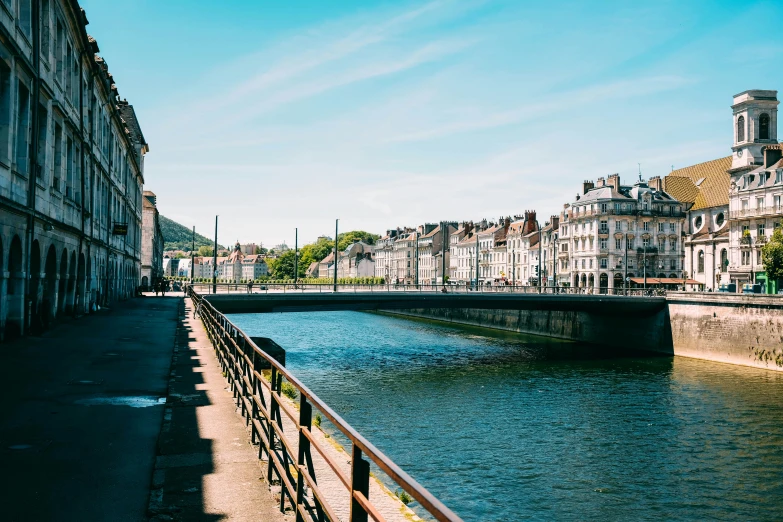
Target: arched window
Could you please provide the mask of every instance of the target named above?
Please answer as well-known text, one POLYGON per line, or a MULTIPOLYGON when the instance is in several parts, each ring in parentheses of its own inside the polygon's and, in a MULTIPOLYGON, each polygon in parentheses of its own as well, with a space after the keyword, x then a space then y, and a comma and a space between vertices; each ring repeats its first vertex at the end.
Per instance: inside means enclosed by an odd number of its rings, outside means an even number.
POLYGON ((769 126, 770 122, 769 119, 769 115, 765 113, 759 117, 759 139, 766 140, 770 139, 769 134, 769 126))
POLYGON ((726 249, 722 249, 720 254, 721 264, 721 272, 726 272, 728 267, 728 260, 727 251, 726 249))
POLYGON ((703 273, 704 271, 704 253, 703 251, 699 251, 698 256, 698 273, 703 273))
POLYGON ((737 121, 737 142, 739 143, 745 141, 745 120, 744 116, 740 116, 737 121))

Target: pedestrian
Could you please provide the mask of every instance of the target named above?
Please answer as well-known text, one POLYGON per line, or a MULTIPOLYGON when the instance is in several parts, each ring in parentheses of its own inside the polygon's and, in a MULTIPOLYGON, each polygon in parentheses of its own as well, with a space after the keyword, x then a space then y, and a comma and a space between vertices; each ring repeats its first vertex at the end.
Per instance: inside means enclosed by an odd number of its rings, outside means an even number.
POLYGON ((247 291, 248 293, 252 293, 253 287, 254 284, 252 280, 249 280, 247 284, 247 291))
POLYGON ((161 283, 161 294, 164 298, 166 292, 169 288, 168 287, 168 280, 166 280, 164 279, 161 283))
POLYGON ((161 284, 159 280, 154 283, 154 289, 156 297, 159 295, 161 284))

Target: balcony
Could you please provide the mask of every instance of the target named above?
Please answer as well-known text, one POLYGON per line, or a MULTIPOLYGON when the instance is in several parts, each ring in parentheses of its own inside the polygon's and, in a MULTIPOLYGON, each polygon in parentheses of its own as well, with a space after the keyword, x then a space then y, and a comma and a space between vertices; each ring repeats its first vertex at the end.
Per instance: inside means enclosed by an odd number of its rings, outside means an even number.
POLYGON ((650 246, 645 248, 639 246, 636 250, 638 255, 651 255, 657 255, 658 251, 658 248, 653 246, 650 246))
POLYGON ((778 215, 783 215, 783 207, 778 206, 778 207, 773 206, 771 207, 765 207, 750 209, 733 210, 729 212, 730 219, 739 219, 751 217, 773 216, 778 215))

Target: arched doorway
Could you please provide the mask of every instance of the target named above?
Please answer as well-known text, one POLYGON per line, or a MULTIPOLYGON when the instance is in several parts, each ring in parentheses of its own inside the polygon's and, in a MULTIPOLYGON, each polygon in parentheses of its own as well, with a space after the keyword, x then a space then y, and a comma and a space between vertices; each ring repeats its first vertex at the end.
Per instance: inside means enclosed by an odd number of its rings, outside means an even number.
POLYGON ((77 267, 76 262, 76 251, 71 252, 68 270, 67 297, 67 311, 71 313, 75 311, 76 278, 77 267))
POLYGON ((78 264, 76 280, 76 309, 77 313, 83 313, 85 310, 84 302, 86 278, 85 256, 81 252, 78 260, 78 264))
POLYGON ((619 293, 623 290, 624 286, 623 282, 623 278, 622 274, 618 273, 615 273, 613 279, 613 285, 614 291, 615 293, 619 293))
POLYGON ((605 273, 601 273, 599 277, 599 281, 600 293, 604 294, 608 293, 608 287, 609 279, 607 274, 605 273))
POLYGON ((575 272, 573 282, 573 286, 574 288, 578 288, 579 286, 579 274, 575 272))
POLYGON ((57 313, 60 314, 65 313, 66 307, 67 282, 68 268, 68 254, 67 249, 63 249, 60 260, 59 282, 58 289, 58 298, 57 313))
POLYGON ((587 286, 587 279, 586 274, 582 274, 581 276, 580 283, 580 287, 584 288, 585 287, 587 286))
POLYGON ((41 254, 39 241, 37 239, 33 241, 30 253, 30 281, 29 298, 31 302, 30 316, 28 319, 28 328, 32 327, 40 331, 40 302, 42 291, 41 286, 41 254))
POLYGON ((23 328, 24 314, 24 286, 25 274, 23 268, 23 257, 22 242, 18 235, 14 235, 9 249, 8 266, 9 277, 7 289, 7 313, 5 327, 5 333, 6 337, 22 335, 24 332, 23 328))
POLYGON ((50 245, 46 257, 44 269, 45 273, 45 281, 41 305, 42 313, 41 321, 44 328, 48 328, 50 324, 51 319, 57 315, 57 255, 54 245, 50 245))

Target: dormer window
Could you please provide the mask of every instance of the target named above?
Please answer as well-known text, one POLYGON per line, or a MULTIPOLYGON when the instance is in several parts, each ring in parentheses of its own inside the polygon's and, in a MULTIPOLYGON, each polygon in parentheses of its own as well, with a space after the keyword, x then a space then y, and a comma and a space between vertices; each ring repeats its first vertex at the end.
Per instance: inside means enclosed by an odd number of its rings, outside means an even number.
POLYGON ((765 113, 759 117, 759 139, 764 140, 769 140, 769 128, 770 120, 769 115, 765 113))
POLYGON ((737 142, 745 142, 745 120, 744 116, 740 116, 737 120, 737 142))

